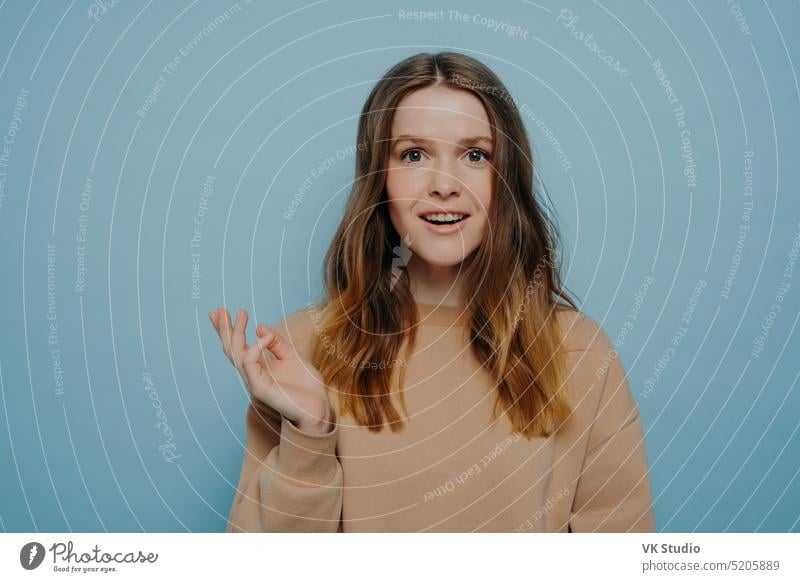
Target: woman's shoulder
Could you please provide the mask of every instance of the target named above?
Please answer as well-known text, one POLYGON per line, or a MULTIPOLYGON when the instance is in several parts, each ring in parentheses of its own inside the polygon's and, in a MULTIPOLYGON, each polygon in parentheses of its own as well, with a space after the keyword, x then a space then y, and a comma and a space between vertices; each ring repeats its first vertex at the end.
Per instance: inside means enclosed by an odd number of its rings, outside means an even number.
MULTIPOLYGON (((612 423, 616 419, 629 419, 637 410, 622 362, 608 334, 598 322, 584 313, 571 308, 559 311, 558 318, 562 333, 562 340, 566 353, 568 384, 568 392, 574 402, 583 402, 588 411, 597 411, 601 400, 606 402, 603 422, 610 418, 612 423)), ((587 422, 591 416, 586 416, 587 422)))
POLYGON ((609 336, 600 323, 588 315, 576 309, 569 308, 556 311, 561 335, 560 342, 565 353, 569 383, 580 395, 585 396, 587 391, 598 392, 595 396, 599 399, 599 393, 606 386, 608 373, 624 377, 625 373, 618 355, 609 336))
POLYGON ((591 352, 604 355, 612 350, 612 343, 604 328, 594 319, 583 312, 568 305, 559 304, 555 313, 562 344, 565 352, 591 352))

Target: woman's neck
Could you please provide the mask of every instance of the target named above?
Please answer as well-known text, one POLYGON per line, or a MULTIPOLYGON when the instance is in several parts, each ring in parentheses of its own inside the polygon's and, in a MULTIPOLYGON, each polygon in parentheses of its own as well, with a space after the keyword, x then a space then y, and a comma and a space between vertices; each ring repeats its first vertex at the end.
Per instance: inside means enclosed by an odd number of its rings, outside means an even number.
POLYGON ((462 282, 459 275, 463 275, 464 265, 460 264, 452 266, 441 266, 433 265, 421 260, 415 261, 413 256, 407 266, 411 287, 411 293, 417 303, 429 305, 438 305, 450 307, 458 307, 463 306, 462 282))

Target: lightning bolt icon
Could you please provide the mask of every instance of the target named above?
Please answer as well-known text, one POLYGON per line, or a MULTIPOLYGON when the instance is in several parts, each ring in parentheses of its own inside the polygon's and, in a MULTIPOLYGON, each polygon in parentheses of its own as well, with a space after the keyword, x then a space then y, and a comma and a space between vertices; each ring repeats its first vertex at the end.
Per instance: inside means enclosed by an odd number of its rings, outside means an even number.
POLYGON ((404 267, 407 265, 412 254, 410 247, 412 243, 410 236, 407 233, 400 242, 401 244, 393 248, 396 257, 392 259, 390 290, 394 288, 401 275, 400 267, 404 267))
POLYGON ((29 565, 31 565, 32 564, 34 559, 38 553, 38 547, 35 545, 33 545, 30 550, 29 557, 29 565))

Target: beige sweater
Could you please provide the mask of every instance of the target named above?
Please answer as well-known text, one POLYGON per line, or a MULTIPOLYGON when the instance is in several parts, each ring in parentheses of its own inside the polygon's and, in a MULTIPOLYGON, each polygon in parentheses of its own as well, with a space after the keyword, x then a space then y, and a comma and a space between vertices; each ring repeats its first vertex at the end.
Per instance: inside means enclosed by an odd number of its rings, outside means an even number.
MULTIPOLYGON (((490 424, 494 396, 492 380, 468 348, 468 315, 457 308, 418 304, 420 325, 415 353, 410 357, 404 389, 410 416, 403 431, 371 433, 348 415, 338 416, 334 430, 321 436, 304 432, 263 403, 252 400, 246 414, 247 440, 238 488, 233 501, 226 531, 233 532, 594 532, 655 531, 651 491, 641 419, 622 366, 604 330, 591 318, 572 310, 559 313, 569 365, 568 394, 574 414, 552 437, 529 440, 511 432, 506 415, 490 424)), ((274 328, 308 360, 316 331, 310 307, 289 315, 274 328)), ((337 391, 329 390, 332 405, 337 391)))

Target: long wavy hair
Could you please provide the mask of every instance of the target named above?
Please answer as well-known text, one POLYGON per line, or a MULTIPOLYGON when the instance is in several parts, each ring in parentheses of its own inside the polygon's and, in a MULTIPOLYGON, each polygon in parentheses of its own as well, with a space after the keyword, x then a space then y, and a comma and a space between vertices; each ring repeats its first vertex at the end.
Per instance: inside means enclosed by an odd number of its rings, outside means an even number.
POLYGON ((418 314, 407 270, 392 269, 402 242, 391 221, 387 206, 385 171, 390 150, 393 114, 402 98, 416 90, 436 84, 469 91, 479 98, 487 111, 494 139, 492 198, 488 209, 489 227, 486 238, 462 267, 469 313, 471 350, 493 378, 496 387, 493 420, 506 413, 514 431, 530 438, 550 435, 572 412, 562 389, 566 371, 556 310, 577 308, 561 284, 556 258, 557 230, 554 219, 544 212, 535 194, 533 164, 529 140, 515 103, 494 73, 480 61, 456 52, 415 54, 392 67, 373 88, 364 105, 358 125, 355 176, 343 217, 325 257, 323 267, 324 299, 311 311, 316 333, 311 360, 329 388, 339 391, 339 414, 349 412, 359 424, 376 433, 387 423, 394 432, 405 426, 390 397, 396 392, 408 417, 403 390, 407 360, 414 347, 418 314))

